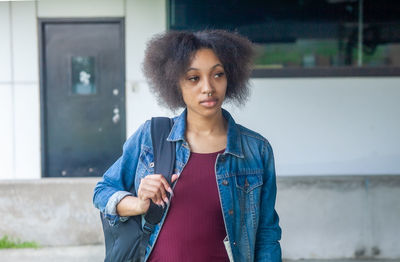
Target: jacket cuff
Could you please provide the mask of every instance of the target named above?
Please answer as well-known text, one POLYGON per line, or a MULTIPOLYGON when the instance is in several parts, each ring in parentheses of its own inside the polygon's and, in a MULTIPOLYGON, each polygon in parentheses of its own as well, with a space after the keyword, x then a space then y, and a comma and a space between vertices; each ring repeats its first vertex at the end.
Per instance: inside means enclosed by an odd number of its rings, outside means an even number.
POLYGON ((125 222, 128 218, 128 217, 119 216, 117 213, 116 208, 118 204, 124 197, 133 195, 132 194, 132 193, 125 191, 117 191, 110 197, 105 208, 104 213, 106 218, 110 220, 110 222, 113 226, 117 221, 125 222))

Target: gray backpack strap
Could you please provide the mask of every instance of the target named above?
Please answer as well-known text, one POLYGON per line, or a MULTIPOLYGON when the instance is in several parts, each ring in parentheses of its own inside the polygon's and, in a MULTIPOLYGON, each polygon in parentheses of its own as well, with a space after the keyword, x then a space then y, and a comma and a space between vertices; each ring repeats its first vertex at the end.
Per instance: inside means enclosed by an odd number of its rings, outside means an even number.
MULTIPOLYGON (((154 169, 154 173, 163 175, 172 187, 171 178, 174 171, 175 157, 175 142, 166 141, 173 126, 173 120, 166 117, 154 117, 151 121, 151 133, 153 149, 154 169)), ((143 227, 143 232, 140 249, 141 253, 140 257, 141 257, 140 261, 144 261, 145 251, 148 244, 150 236, 154 231, 155 226, 160 222, 167 208, 168 207, 162 208, 150 201, 150 206, 148 211, 145 216, 145 223, 143 227)), ((170 198, 168 191, 167 195, 170 200, 170 198)))
MULTIPOLYGON (((171 177, 173 173, 174 169, 175 159, 175 143, 173 142, 167 141, 167 139, 173 124, 172 119, 164 117, 153 117, 151 124, 151 132, 153 148, 154 170, 154 174, 162 174, 166 179, 171 186, 171 177)), ((158 206, 151 201, 150 207, 145 217, 146 222, 150 224, 154 225, 158 224, 161 220, 164 212, 164 208, 158 206)), ((167 192, 169 198, 169 193, 167 192)))
POLYGON ((173 125, 173 120, 169 118, 165 117, 153 117, 151 124, 151 130, 153 150, 154 164, 154 172, 157 174, 162 174, 166 179, 171 186, 171 177, 173 173, 174 169, 175 159, 175 142, 167 141, 169 135, 173 125))

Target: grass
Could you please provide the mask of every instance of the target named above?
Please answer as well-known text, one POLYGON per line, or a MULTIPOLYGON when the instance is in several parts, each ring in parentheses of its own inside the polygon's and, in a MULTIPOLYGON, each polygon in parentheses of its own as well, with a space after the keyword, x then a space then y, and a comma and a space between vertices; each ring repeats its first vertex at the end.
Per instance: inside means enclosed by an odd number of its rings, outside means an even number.
POLYGON ((11 239, 7 236, 3 236, 0 240, 0 249, 15 248, 38 248, 41 246, 37 243, 32 241, 33 242, 22 242, 19 240, 15 240, 11 239))

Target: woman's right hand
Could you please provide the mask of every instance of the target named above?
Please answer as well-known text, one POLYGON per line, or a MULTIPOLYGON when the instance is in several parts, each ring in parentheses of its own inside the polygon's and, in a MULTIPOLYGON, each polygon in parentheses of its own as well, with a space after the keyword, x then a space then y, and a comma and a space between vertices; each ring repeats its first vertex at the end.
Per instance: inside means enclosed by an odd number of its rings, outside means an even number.
MULTIPOLYGON (((141 180, 138 191, 139 205, 140 213, 145 214, 149 208, 150 204, 150 199, 156 204, 160 206, 165 206, 169 201, 166 192, 168 192, 173 195, 172 189, 163 175, 157 174, 148 175, 141 180)), ((177 174, 173 174, 171 178, 172 183, 179 178, 177 174)))

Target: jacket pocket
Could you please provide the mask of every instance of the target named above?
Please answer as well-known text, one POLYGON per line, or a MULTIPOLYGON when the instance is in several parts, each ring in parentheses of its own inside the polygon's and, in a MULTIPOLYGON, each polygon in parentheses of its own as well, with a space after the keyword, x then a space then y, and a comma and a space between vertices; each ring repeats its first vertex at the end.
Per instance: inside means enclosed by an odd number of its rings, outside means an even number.
POLYGON ((154 174, 154 168, 153 155, 152 150, 146 147, 142 147, 141 153, 140 153, 137 166, 136 171, 133 175, 135 176, 135 191, 137 192, 138 189, 140 184, 141 179, 148 175, 153 174, 154 174))
POLYGON ((144 174, 153 174, 154 172, 154 160, 153 153, 151 149, 143 146, 141 152, 139 156, 138 166, 137 169, 137 173, 144 174))
POLYGON ((246 193, 250 192, 256 188, 262 186, 263 182, 262 177, 263 171, 261 170, 251 170, 253 171, 248 171, 241 173, 237 174, 235 177, 236 183, 236 187, 246 193))

